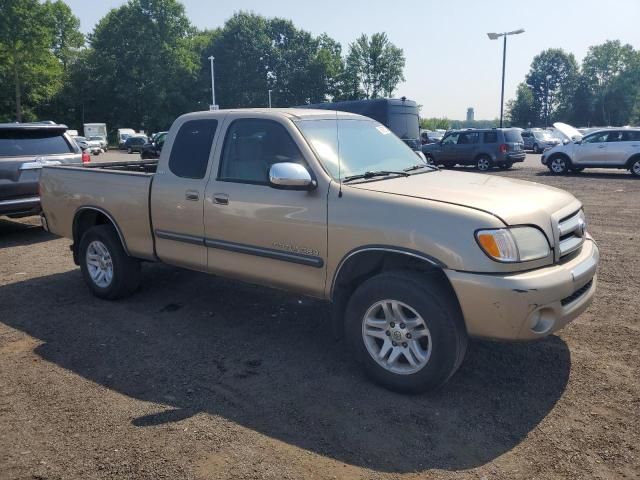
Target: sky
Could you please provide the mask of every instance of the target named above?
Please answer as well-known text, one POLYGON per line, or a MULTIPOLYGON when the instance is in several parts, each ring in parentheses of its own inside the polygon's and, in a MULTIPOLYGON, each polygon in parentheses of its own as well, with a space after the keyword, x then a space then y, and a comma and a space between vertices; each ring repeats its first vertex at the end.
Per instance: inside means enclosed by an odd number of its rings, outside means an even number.
MULTIPOLYGON (((217 0, 181 0, 191 21, 197 28, 214 28, 220 26, 237 11, 249 11, 269 17, 275 16, 290 19, 298 27, 317 35, 324 32, 342 44, 345 54, 349 44, 363 33, 385 32, 393 43, 404 50, 406 61, 404 73, 406 79, 394 93, 395 97, 406 96, 422 105, 421 117, 447 117, 451 119, 465 119, 467 107, 474 107, 476 119, 492 119, 499 116, 502 57, 502 41, 490 41, 485 33, 511 31, 524 28, 525 33, 508 37, 505 89, 505 101, 514 97, 517 85, 523 81, 534 56, 546 48, 561 48, 575 55, 580 63, 590 46, 617 39, 640 50, 640 33, 637 26, 640 16, 640 0, 537 0, 533 1, 499 0, 426 0, 366 1, 326 0, 318 1, 298 0, 236 0, 224 2, 217 0)), ((124 4, 126 0, 65 0, 80 20, 82 32, 88 33, 109 10, 124 4)), ((225 74, 217 69, 216 77, 225 74)))

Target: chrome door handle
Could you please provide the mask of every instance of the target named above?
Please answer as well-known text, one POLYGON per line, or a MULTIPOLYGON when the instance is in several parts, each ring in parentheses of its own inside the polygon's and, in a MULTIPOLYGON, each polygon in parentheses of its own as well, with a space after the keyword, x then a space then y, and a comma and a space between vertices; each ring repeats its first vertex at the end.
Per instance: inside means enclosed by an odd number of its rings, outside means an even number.
POLYGON ((185 196, 186 200, 193 201, 198 201, 199 199, 199 192, 197 191, 192 190, 188 190, 185 192, 185 196))
POLYGON ((229 196, 226 194, 221 193, 217 193, 212 197, 214 197, 214 201, 218 204, 223 205, 228 205, 229 201, 229 196))

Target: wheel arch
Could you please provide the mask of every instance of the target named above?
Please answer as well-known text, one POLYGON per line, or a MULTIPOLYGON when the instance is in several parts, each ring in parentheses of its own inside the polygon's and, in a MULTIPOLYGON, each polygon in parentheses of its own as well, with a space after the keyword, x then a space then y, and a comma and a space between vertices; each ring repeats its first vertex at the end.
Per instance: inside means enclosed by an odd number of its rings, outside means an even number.
POLYGON ((342 333, 343 317, 346 306, 352 294, 360 285, 373 276, 384 272, 401 270, 418 272, 434 276, 441 285, 451 294, 453 299, 458 303, 457 296, 444 271, 446 267, 442 262, 428 255, 408 249, 378 245, 360 247, 346 254, 337 267, 333 277, 329 297, 332 304, 332 324, 334 335, 338 336, 342 333))
POLYGON ((73 240, 72 250, 75 264, 79 264, 78 255, 78 249, 82 237, 87 230, 97 225, 109 224, 113 226, 116 232, 126 254, 130 256, 127 245, 121 230, 114 218, 105 210, 99 207, 91 206, 86 206, 78 209, 74 216, 72 231, 73 240))
POLYGON ((626 168, 631 169, 633 163, 635 163, 635 161, 640 160, 640 153, 635 153, 637 154, 633 154, 627 161, 626 164, 626 168))

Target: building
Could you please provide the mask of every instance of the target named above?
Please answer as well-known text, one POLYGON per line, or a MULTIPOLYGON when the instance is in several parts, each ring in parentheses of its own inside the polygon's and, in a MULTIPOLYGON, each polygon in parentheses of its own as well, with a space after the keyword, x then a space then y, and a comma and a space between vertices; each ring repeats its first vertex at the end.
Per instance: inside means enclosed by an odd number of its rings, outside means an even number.
POLYGON ((473 122, 474 120, 474 109, 473 107, 469 107, 467 110, 466 119, 467 122, 473 122))

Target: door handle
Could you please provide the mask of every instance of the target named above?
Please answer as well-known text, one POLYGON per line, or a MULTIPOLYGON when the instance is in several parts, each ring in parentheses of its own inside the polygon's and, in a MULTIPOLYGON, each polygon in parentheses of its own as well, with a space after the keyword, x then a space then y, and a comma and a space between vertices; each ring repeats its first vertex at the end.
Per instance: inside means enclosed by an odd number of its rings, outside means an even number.
POLYGON ((199 192, 197 191, 192 190, 188 190, 185 192, 185 196, 186 200, 193 201, 198 201, 199 199, 199 192))
POLYGON ((222 205, 228 205, 229 201, 229 197, 227 194, 221 193, 217 193, 213 195, 215 203, 222 205))

